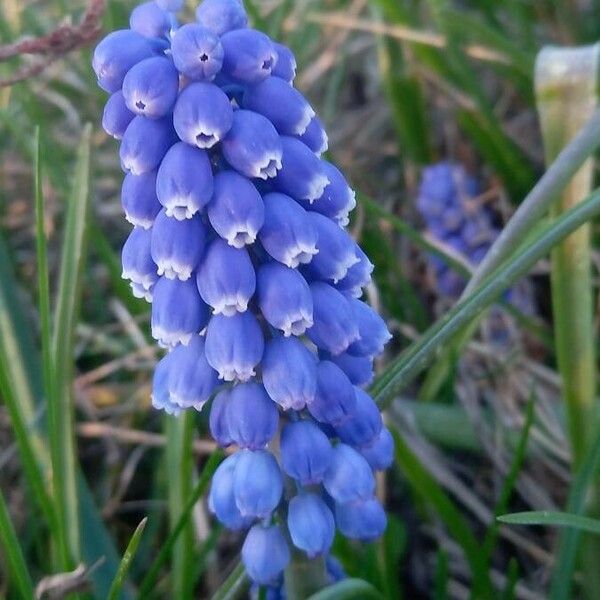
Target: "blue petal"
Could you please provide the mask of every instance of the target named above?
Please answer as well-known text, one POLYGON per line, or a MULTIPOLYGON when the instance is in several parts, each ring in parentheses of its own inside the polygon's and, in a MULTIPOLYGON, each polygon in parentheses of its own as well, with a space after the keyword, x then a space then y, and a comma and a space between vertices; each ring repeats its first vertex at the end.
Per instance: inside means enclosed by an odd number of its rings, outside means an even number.
POLYGON ((213 178, 211 164, 206 152, 183 143, 177 143, 172 146, 165 156, 158 170, 156 185, 156 193, 161 204, 165 207, 167 216, 182 220, 191 218, 210 201, 213 190, 213 178))
POLYGON ((128 126, 135 115, 127 108, 122 91, 119 90, 110 96, 105 106, 103 114, 102 126, 108 135, 120 140, 123 136, 128 126))
POLYGON ((307 273, 315 279, 327 280, 336 284, 345 278, 350 268, 360 261, 355 251, 356 244, 345 230, 329 218, 315 212, 308 212, 309 218, 317 234, 317 247, 318 253, 313 259, 307 269, 307 273))
POLYGON ((283 80, 277 77, 270 77, 260 83, 248 87, 243 97, 243 107, 256 112, 268 118, 281 135, 300 135, 304 133, 315 114, 309 103, 299 91, 289 85, 283 80))
POLYGON ((331 356, 327 354, 327 359, 330 360, 343 370, 350 380, 353 385, 360 386, 365 386, 372 382, 374 376, 373 363, 373 359, 366 357, 359 357, 353 356, 347 353, 343 353, 336 356, 331 356))
POLYGON ((176 12, 180 10, 183 6, 184 0, 155 0, 157 5, 162 9, 168 11, 172 12, 176 12))
POLYGON ((169 414, 177 416, 181 413, 181 409, 172 403, 169 396, 168 383, 169 375, 172 362, 171 354, 168 354, 160 360, 155 369, 153 380, 151 398, 152 406, 158 410, 162 410, 169 414))
POLYGON ((243 383, 234 387, 230 394, 228 406, 227 419, 229 434, 233 442, 242 448, 247 448, 251 450, 257 450, 263 448, 269 443, 276 433, 279 421, 279 416, 276 406, 267 394, 263 386, 257 383, 243 383))
POLYGON ((300 141, 292 137, 282 136, 281 141, 282 151, 281 168, 277 175, 274 184, 277 190, 294 198, 312 203, 322 196, 325 189, 330 182, 322 166, 321 162, 309 148, 300 141))
POLYGON ((151 252, 151 232, 136 226, 131 232, 124 245, 122 251, 122 277, 129 280, 138 286, 138 290, 143 290, 143 297, 151 298, 151 291, 158 278, 156 265, 152 259, 151 252))
POLYGON ((273 69, 272 70, 272 75, 281 78, 289 84, 292 83, 296 75, 297 64, 293 52, 287 47, 282 44, 272 41, 273 46, 277 56, 277 60, 273 69))
POLYGON ((155 120, 140 116, 136 116, 129 125, 124 134, 120 150, 121 165, 124 171, 139 175, 156 169, 172 144, 176 141, 171 119, 167 117, 155 120))
POLYGON ((169 376, 169 386, 170 402, 182 408, 194 408, 200 411, 218 385, 218 378, 216 373, 206 361, 204 340, 196 334, 187 346, 178 346, 171 352, 172 360, 169 376))
POLYGON ((245 83, 256 83, 268 77, 271 73, 277 61, 277 53, 269 38, 261 32, 250 29, 239 29, 225 33, 221 38, 224 51, 223 72, 233 79, 245 83))
POLYGON ((216 515, 217 519, 229 529, 236 530, 243 529, 251 524, 252 519, 244 518, 240 513, 235 503, 233 488, 234 472, 239 459, 240 454, 234 454, 225 459, 219 466, 213 475, 211 487, 208 500, 208 505, 211 512, 216 515))
POLYGON ((117 92, 121 87, 125 76, 129 69, 139 62, 154 55, 153 46, 149 41, 137 32, 129 30, 119 30, 108 34, 98 45, 94 51, 92 65, 98 80, 98 84, 101 88, 110 93, 117 92))
POLYGON ((269 516, 279 504, 283 489, 283 479, 277 462, 272 454, 265 450, 241 450, 239 453, 240 457, 234 473, 234 492, 236 504, 242 515, 263 518, 269 516))
POLYGON ((298 271, 277 263, 269 263, 260 267, 257 274, 258 282, 258 299, 261 312, 268 323, 275 328, 281 330, 287 338, 289 335, 300 336, 313 324, 313 309, 310 289, 306 281, 298 271))
POLYGON ((192 80, 203 81, 211 81, 221 70, 224 58, 224 50, 218 36, 212 31, 198 24, 192 23, 183 25, 174 34, 172 38, 171 49, 174 63, 178 70, 192 80))
POLYGON ((349 186, 343 174, 332 164, 322 160, 321 165, 329 181, 329 183, 320 198, 316 199, 310 208, 315 211, 332 219, 338 223, 342 228, 349 224, 349 213, 356 207, 355 193, 349 186))
POLYGON ((135 226, 147 229, 151 227, 161 209, 156 193, 156 171, 152 171, 139 175, 127 174, 122 185, 121 196, 121 201, 127 221, 135 226))
POLYGON ((213 197, 208 207, 208 214, 210 222, 215 231, 233 247, 238 248, 254 243, 257 235, 264 222, 264 204, 262 198, 252 183, 244 177, 233 171, 222 171, 215 176, 213 197))
POLYGON ((301 135, 296 137, 301 141, 313 152, 318 156, 320 156, 328 150, 328 138, 323 125, 318 116, 315 116, 309 124, 305 132, 301 135))
POLYGON ((289 422, 283 429, 281 435, 281 461, 284 472, 303 486, 320 484, 330 464, 332 457, 332 448, 328 437, 312 421, 303 421, 289 422))
POLYGON ((173 347, 179 344, 188 344, 194 334, 199 333, 205 326, 208 320, 209 312, 207 305, 200 299, 194 280, 185 281, 173 280, 161 277, 153 289, 153 299, 151 324, 153 337, 164 347, 173 347))
POLYGON ((265 222, 259 234, 260 242, 269 255, 290 268, 295 268, 302 264, 306 264, 310 262, 318 251, 316 247, 317 235, 306 211, 291 198, 283 194, 272 193, 264 196, 265 214, 265 222))
POLYGON ((317 421, 333 425, 338 425, 347 419, 354 411, 356 407, 356 397, 354 389, 349 379, 341 369, 330 361, 319 361, 317 368, 317 389, 314 399, 307 406, 310 413, 317 421))
POLYGON ((360 448, 360 452, 365 458, 373 470, 384 470, 390 467, 394 458, 394 440, 390 432, 387 428, 383 427, 378 435, 371 445, 360 448))
POLYGON ((156 218, 152 231, 152 257, 158 268, 158 274, 171 279, 179 278, 182 282, 188 280, 199 263, 206 243, 206 230, 199 216, 181 221, 167 215, 164 208, 156 218))
POLYGON ((326 283, 320 282, 314 282, 310 286, 313 297, 313 316, 314 324, 312 328, 308 330, 307 335, 317 347, 336 355, 346 351, 350 344, 359 338, 359 334, 349 302, 341 293, 326 283))
POLYGON ((357 324, 360 337, 349 346, 348 351, 350 355, 373 357, 382 353, 385 345, 391 338, 391 336, 384 321, 369 305, 356 299, 352 298, 349 301, 354 317, 355 323, 357 324))
POLYGON ((290 559, 290 554, 288 546, 279 526, 275 525, 268 527, 261 525, 255 525, 248 533, 242 549, 242 560, 249 576, 252 580, 261 585, 274 584, 286 567, 290 559))
POLYGON ((262 375, 263 383, 270 397, 285 410, 302 410, 306 404, 313 400, 316 392, 316 357, 303 343, 293 337, 287 338, 277 337, 267 343, 262 363, 262 375))
POLYGON ((382 428, 382 418, 379 409, 369 394, 356 386, 355 390, 356 402, 354 410, 350 416, 335 427, 336 432, 341 441, 345 443, 359 448, 374 443, 382 428))
POLYGON ((359 262, 349 268, 346 277, 336 284, 336 288, 347 293, 358 299, 362 294, 362 288, 368 285, 371 280, 371 274, 374 267, 362 249, 357 244, 355 247, 356 256, 359 258, 359 262))
POLYGON ((370 499, 354 501, 346 503, 336 503, 335 513, 337 525, 340 531, 347 537, 353 539, 358 539, 364 541, 371 541, 379 537, 384 533, 387 524, 387 520, 384 509, 376 498, 368 498, 370 499))
POLYGON ((212 317, 207 329, 206 340, 206 353, 209 363, 219 374, 219 378, 228 381, 238 380, 246 381, 255 375, 255 369, 261 360, 264 349, 264 337, 257 319, 249 310, 229 317, 219 314, 212 317))
POLYGON ((160 118, 170 113, 176 100, 179 88, 179 75, 170 59, 163 57, 153 57, 144 60, 132 67, 126 75, 123 82, 123 93, 127 107, 134 113, 151 118, 160 118))
POLYGON ((229 246, 225 240, 216 239, 209 246, 203 259, 197 275, 197 283, 200 294, 204 301, 212 307, 214 314, 222 314, 226 316, 232 316, 239 312, 245 312, 256 288, 256 275, 248 253, 245 249, 237 249, 229 246))
POLYGON ((221 447, 229 447, 233 442, 230 435, 227 419, 230 391, 225 388, 216 395, 212 403, 209 420, 209 427, 212 436, 221 447))
POLYGON ((155 1, 149 1, 141 4, 134 8, 130 16, 130 28, 135 31, 148 38, 167 37, 171 28, 171 20, 168 12, 159 7, 155 1))
POLYGON ((287 522, 293 545, 305 552, 310 559, 329 551, 332 544, 335 530, 335 524, 332 512, 321 498, 315 494, 309 493, 302 493, 292 498, 289 504, 287 522))
POLYGON ((242 3, 240 0, 203 0, 196 10, 196 19, 202 26, 214 31, 218 36, 230 31, 247 27, 247 16, 242 3))
POLYGON ((233 124, 222 144, 223 156, 230 165, 240 173, 250 178, 268 179, 273 178, 281 167, 282 153, 281 140, 276 130, 269 120, 255 112, 244 110, 236 110, 233 115, 233 124))
POLYGON ((366 459, 354 449, 344 444, 339 444, 333 448, 331 461, 324 477, 323 484, 327 492, 337 503, 344 503, 368 499, 373 495, 375 488, 375 479, 372 471, 366 459))
POLYGON ((233 111, 229 98, 220 88, 213 84, 207 83, 193 83, 185 88, 180 94, 174 108, 173 122, 176 132, 181 140, 191 145, 200 148, 211 148, 225 137, 232 126, 233 120, 233 111))

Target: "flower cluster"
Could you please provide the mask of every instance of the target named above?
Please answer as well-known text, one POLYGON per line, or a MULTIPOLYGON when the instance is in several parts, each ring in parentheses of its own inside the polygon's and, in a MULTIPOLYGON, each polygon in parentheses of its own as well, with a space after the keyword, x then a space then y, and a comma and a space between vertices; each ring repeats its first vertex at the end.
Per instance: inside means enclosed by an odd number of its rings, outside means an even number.
POLYGON ((185 409, 201 410, 211 398, 210 429, 219 445, 238 449, 221 464, 213 478, 208 505, 217 518, 231 530, 249 528, 241 554, 249 576, 261 585, 277 582, 290 557, 289 543, 310 557, 329 553, 336 527, 349 538, 369 540, 380 535, 386 526, 385 512, 375 496, 375 470, 387 468, 392 459, 393 441, 372 398, 362 388, 372 380, 374 360, 390 337, 384 321, 361 297, 374 266, 344 228, 355 203, 354 194, 339 169, 320 157, 328 145, 323 126, 308 102, 293 86, 296 62, 290 50, 248 26, 241 0, 204 0, 196 10, 196 22, 179 26, 173 13, 182 3, 176 0, 158 0, 140 5, 131 14, 130 29, 112 32, 95 49, 93 64, 100 86, 110 94, 102 122, 107 133, 121 140, 120 159, 125 176, 121 198, 126 218, 134 227, 122 250, 123 276, 129 280, 134 294, 152 303, 152 335, 168 351, 155 370, 152 405, 174 415, 185 409))
MULTIPOLYGON (((423 168, 417 202, 417 208, 425 222, 426 228, 429 235, 463 257, 474 266, 479 264, 501 231, 494 225, 494 215, 488 204, 480 202, 481 189, 478 180, 467 173, 463 166, 445 161, 423 168)), ((428 261, 436 278, 437 290, 443 296, 455 299, 459 297, 466 284, 466 280, 438 256, 429 256, 428 261)), ((532 296, 527 285, 519 285, 507 291, 505 299, 526 313, 534 313, 532 296)))

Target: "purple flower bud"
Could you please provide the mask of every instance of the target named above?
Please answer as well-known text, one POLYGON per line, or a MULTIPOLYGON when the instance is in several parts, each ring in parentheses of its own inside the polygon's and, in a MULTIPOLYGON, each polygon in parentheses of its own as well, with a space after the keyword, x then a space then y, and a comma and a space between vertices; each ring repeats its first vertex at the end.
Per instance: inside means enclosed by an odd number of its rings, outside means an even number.
POLYGON ((212 307, 214 314, 222 314, 229 317, 234 315, 238 312, 242 313, 247 310, 248 304, 255 291, 256 285, 256 278, 255 271, 247 251, 229 246, 225 240, 216 239, 209 245, 197 275, 197 283, 200 294, 204 301, 212 307))
POLYGON ((174 109, 173 122, 176 132, 181 140, 191 145, 200 148, 211 148, 225 137, 232 126, 233 120, 233 111, 229 98, 220 88, 213 84, 205 83, 193 83, 184 89, 180 94, 174 109))
POLYGON ((263 448, 269 443, 277 431, 279 416, 276 406, 267 394, 263 386, 257 383, 243 383, 236 386, 231 390, 227 412, 227 423, 232 441, 240 447, 255 450, 263 448))
POLYGON ((282 331, 287 338, 291 335, 300 336, 313 324, 312 316, 313 310, 310 288, 303 277, 298 271, 277 263, 268 263, 261 266, 257 274, 259 306, 264 317, 271 326, 282 331))
POLYGON ((283 152, 281 163, 281 169, 277 175, 274 184, 277 190, 299 200, 305 200, 311 204, 323 195, 324 190, 330 182, 322 166, 321 162, 309 148, 300 141, 292 137, 282 136, 281 141, 283 152))
POLYGON ((137 32, 129 30, 118 30, 107 35, 94 50, 92 65, 98 80, 98 85, 104 90, 110 93, 116 92, 121 88, 125 75, 133 66, 146 58, 153 56, 154 52, 152 44, 145 38, 137 32))
POLYGON ((346 231, 329 218, 315 212, 309 211, 308 214, 311 222, 317 234, 317 246, 318 254, 314 256, 310 264, 307 268, 307 273, 313 278, 331 281, 336 284, 346 277, 348 270, 360 260, 355 252, 356 244, 346 231))
POLYGON ((235 503, 235 499, 233 490, 234 474, 239 458, 240 454, 235 454, 226 458, 219 466, 213 475, 211 487, 209 494, 208 503, 209 509, 223 525, 232 530, 237 530, 245 528, 251 524, 252 519, 247 517, 243 517, 240 512, 235 503))
POLYGON ((273 76, 279 77, 289 84, 292 83, 296 75, 297 64, 293 52, 287 47, 281 44, 271 41, 277 55, 277 59, 275 65, 271 72, 273 76))
POLYGON ((182 281, 188 280, 198 265, 204 249, 206 240, 206 230, 198 216, 181 221, 167 216, 163 208, 156 218, 152 231, 152 257, 158 268, 158 275, 163 275, 169 279, 177 278, 182 281))
POLYGON ((265 212, 265 222, 259 234, 259 238, 265 250, 275 259, 291 268, 296 268, 300 264, 306 264, 310 262, 318 251, 316 247, 317 239, 317 234, 306 211, 291 198, 283 194, 272 193, 264 196, 265 212))
POLYGON ((187 346, 180 345, 171 352, 172 360, 169 375, 169 389, 170 399, 173 404, 183 408, 194 408, 199 411, 209 399, 218 384, 217 374, 206 361, 204 339, 195 334, 187 346))
POLYGON ((328 138, 323 125, 318 116, 315 116, 309 124, 305 132, 301 135, 296 137, 308 147, 313 152, 318 156, 321 156, 328 148, 328 138))
POLYGON ((332 459, 332 449, 329 439, 312 421, 297 421, 288 423, 281 432, 281 461, 284 472, 303 486, 320 484, 332 459))
POLYGON ((256 237, 264 222, 264 204, 262 198, 252 183, 244 177, 233 171, 224 171, 217 174, 214 179, 214 190, 213 197, 208 207, 208 216, 211 224, 220 237, 226 240, 231 247, 240 248, 246 245, 254 243, 256 237))
POLYGON ((148 38, 152 38, 167 37, 171 28, 171 20, 168 13, 157 5, 155 1, 149 1, 141 4, 134 8, 130 16, 130 28, 135 31, 148 38))
POLYGON ((283 80, 277 77, 271 77, 253 86, 249 86, 243 96, 243 108, 254 111, 268 118, 281 135, 300 135, 304 133, 315 114, 309 103, 299 91, 289 85, 283 80))
POLYGON ((268 527, 258 524, 250 529, 242 548, 242 561, 249 576, 252 580, 261 585, 275 584, 291 558, 288 546, 279 526, 273 525, 268 527))
POLYGON ((168 11, 172 12, 176 12, 180 10, 183 6, 184 0, 155 0, 157 5, 162 9, 168 11))
POLYGON ((209 419, 209 427, 212 436, 221 447, 229 447, 233 442, 230 435, 227 419, 227 414, 229 405, 230 389, 224 389, 215 396, 212 402, 209 419))
POLYGON ((127 128, 124 134, 120 150, 121 165, 124 171, 139 175, 156 169, 159 165, 168 150, 175 141, 175 134, 173 130, 171 119, 167 117, 155 120, 140 116, 136 116, 127 128))
POLYGON ((200 81, 211 81, 221 70, 224 58, 224 50, 218 36, 212 31, 198 24, 185 24, 173 34, 171 48, 174 64, 179 71, 190 79, 200 81))
POLYGON ((333 448, 331 462, 324 476, 323 485, 330 496, 338 503, 344 503, 369 499, 373 495, 375 488, 375 479, 372 471, 366 459, 354 449, 344 444, 339 444, 333 448))
POLYGON ((150 301, 152 297, 151 290, 158 278, 156 265, 152 259, 150 249, 151 245, 151 232, 142 228, 134 227, 124 245, 122 251, 122 264, 123 268, 122 275, 123 279, 127 279, 138 287, 133 290, 141 292, 138 297, 143 297, 150 301))
POLYGON ((369 305, 352 297, 349 301, 356 324, 360 335, 359 339, 353 342, 348 348, 348 353, 357 356, 362 356, 373 357, 382 353, 385 345, 392 337, 388 330, 384 321, 369 305))
POLYGON ((179 344, 188 344, 194 334, 199 333, 206 325, 209 315, 209 309, 200 298, 194 280, 185 281, 173 280, 161 277, 154 287, 151 324, 153 337, 164 347, 173 347, 179 344))
POLYGON ((131 121, 135 116, 126 106, 122 91, 119 90, 111 95, 106 103, 103 114, 102 125, 107 134, 119 140, 123 137, 124 133, 131 121))
POLYGON ((355 247, 355 253, 360 261, 349 268, 346 277, 336 284, 336 289, 346 292, 355 298, 359 298, 362 294, 362 288, 369 284, 371 280, 371 274, 374 267, 362 249, 357 244, 355 247))
POLYGON ((334 356, 346 351, 350 344, 359 338, 359 334, 348 299, 344 297, 341 293, 326 283, 320 282, 315 282, 310 285, 313 301, 313 327, 307 331, 307 335, 319 349, 328 351, 334 356))
POLYGON ((356 409, 356 397, 354 389, 350 381, 343 371, 333 363, 329 361, 319 361, 317 368, 317 389, 314 399, 307 404, 309 412, 317 421, 333 425, 337 425, 345 421, 356 409))
POLYGON ((172 146, 163 159, 158 170, 156 185, 156 191, 159 201, 165 208, 167 216, 172 217, 178 220, 190 219, 210 201, 213 190, 213 177, 210 162, 206 152, 180 142, 172 146))
POLYGON ((355 193, 349 186, 343 174, 332 164, 323 160, 321 164, 329 182, 321 197, 315 200, 311 207, 314 211, 332 219, 338 223, 342 228, 349 224, 349 213, 356 207, 355 193))
POLYGON ((264 337, 257 319, 249 310, 229 317, 220 314, 212 316, 207 330, 206 339, 206 353, 209 364, 218 372, 219 378, 228 381, 238 380, 246 381, 255 375, 255 368, 259 363, 262 357, 264 349, 264 337))
POLYGON ((283 486, 282 476, 277 462, 272 454, 265 450, 243 450, 239 452, 240 457, 234 472, 234 492, 236 504, 242 515, 263 518, 267 517, 278 505, 282 496, 283 486))
POLYGON ((222 144, 223 156, 231 166, 243 175, 250 178, 257 178, 265 180, 275 177, 282 164, 282 150, 280 138, 276 130, 269 120, 257 113, 245 110, 236 110, 233 115, 233 124, 222 144))
POLYGON ((302 342, 293 337, 286 338, 278 337, 269 341, 266 346, 262 362, 262 376, 263 384, 272 400, 281 406, 285 410, 302 410, 306 404, 313 400, 316 392, 316 357, 302 342))
POLYGON ((143 60, 131 68, 126 75, 123 82, 123 94, 127 107, 136 114, 156 119, 164 116, 170 113, 177 97, 179 86, 179 74, 170 59, 158 56, 143 60))
POLYGON ((374 376, 373 365, 373 359, 368 357, 359 357, 353 356, 347 353, 343 353, 336 356, 328 356, 327 360, 329 360, 341 368, 348 377, 353 385, 360 386, 365 386, 371 383, 374 376))
POLYGON ((196 19, 202 26, 214 31, 218 36, 233 30, 245 28, 247 25, 247 16, 241 0, 203 0, 196 10, 196 19))
POLYGON ((380 432, 371 445, 360 448, 360 452, 367 461, 373 470, 384 470, 390 467, 394 458, 394 440, 390 432, 387 428, 383 427, 380 432))
POLYGON ((251 29, 239 29, 225 33, 220 39, 224 49, 223 72, 234 80, 245 83, 257 83, 267 78, 271 73, 277 62, 277 53, 270 40, 264 33, 251 29))
POLYGON ((293 545, 305 552, 310 559, 314 558, 329 551, 332 544, 335 530, 335 524, 332 512, 322 499, 314 493, 302 493, 292 498, 289 504, 287 523, 293 545))
POLYGON ((152 386, 151 399, 152 405, 155 409, 164 411, 165 413, 176 416, 180 414, 181 409, 175 405, 171 403, 169 395, 168 384, 170 370, 172 362, 171 354, 168 354, 160 360, 155 369, 152 386))
POLYGON ((140 175, 127 174, 122 185, 121 196, 121 201, 127 221, 133 225, 141 228, 148 229, 152 226, 156 217, 160 211, 161 206, 156 195, 156 171, 151 171, 140 175))
POLYGON ((385 512, 379 501, 375 498, 370 498, 344 503, 336 503, 335 512, 337 525, 340 531, 348 538, 369 541, 376 539, 384 533, 387 523, 385 512))
POLYGON ((369 394, 357 387, 354 387, 356 402, 355 407, 349 417, 335 427, 335 431, 342 442, 357 447, 368 446, 374 442, 381 431, 383 426, 381 414, 377 406, 369 394))

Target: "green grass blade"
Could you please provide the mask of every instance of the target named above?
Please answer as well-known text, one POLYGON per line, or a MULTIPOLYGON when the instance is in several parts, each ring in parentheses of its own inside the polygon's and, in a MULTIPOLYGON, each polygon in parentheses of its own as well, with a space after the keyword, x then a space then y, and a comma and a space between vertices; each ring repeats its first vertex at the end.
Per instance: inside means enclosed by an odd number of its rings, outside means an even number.
POLYGON ((18 592, 20 597, 24 599, 34 599, 34 590, 32 581, 21 548, 17 534, 13 526, 4 496, 0 490, 0 541, 4 549, 4 553, 9 573, 14 583, 14 587, 18 592))
POLYGON ((562 215, 527 244, 527 247, 518 249, 514 256, 494 272, 482 285, 460 302, 441 319, 437 322, 416 342, 404 352, 380 375, 372 386, 371 391, 380 406, 386 406, 392 399, 394 394, 421 372, 455 337, 460 332, 467 328, 483 314, 484 310, 494 302, 499 295, 525 274, 538 260, 544 256, 558 243, 582 225, 600 213, 600 190, 596 190, 593 194, 580 204, 562 215))
POLYGON ((140 599, 148 597, 157 579, 161 569, 168 559, 175 545, 184 529, 189 522, 192 511, 196 503, 205 492, 216 469, 222 460, 224 455, 220 452, 215 452, 210 457, 203 469, 202 473, 196 486, 185 502, 178 519, 171 530, 168 537, 162 545, 158 555, 150 567, 145 577, 140 586, 139 595, 140 599))
POLYGON ((454 539, 461 547, 470 566, 474 596, 480 598, 493 598, 494 594, 482 548, 459 510, 421 463, 397 432, 392 432, 394 437, 396 464, 402 475, 424 502, 432 506, 454 539))
POLYGON ((121 589, 124 583, 136 553, 147 522, 147 517, 145 517, 138 525, 131 538, 124 553, 117 572, 109 590, 108 600, 117 600, 119 597, 121 589))
POLYGON ((243 564, 240 562, 234 569, 219 588, 213 595, 211 600, 237 600, 243 597, 249 585, 249 581, 243 564))
POLYGON ((561 527, 568 527, 594 534, 600 535, 600 520, 594 519, 587 517, 563 512, 551 511, 527 511, 499 516, 498 520, 503 523, 518 525, 537 525, 561 527))
POLYGON ((308 600, 383 600, 383 596, 370 584, 364 580, 356 579, 345 579, 318 592, 310 596, 308 600))
POLYGON ((53 388, 49 408, 52 446, 55 450, 53 458, 53 472, 61 475, 55 478, 55 498, 61 529, 65 537, 71 563, 76 564, 80 559, 79 514, 76 474, 77 456, 74 431, 74 412, 71 389, 73 373, 73 339, 79 305, 81 280, 85 256, 88 211, 89 207, 90 151, 91 125, 87 124, 84 130, 77 155, 72 190, 68 201, 58 289, 55 312, 53 338, 54 369, 53 388))

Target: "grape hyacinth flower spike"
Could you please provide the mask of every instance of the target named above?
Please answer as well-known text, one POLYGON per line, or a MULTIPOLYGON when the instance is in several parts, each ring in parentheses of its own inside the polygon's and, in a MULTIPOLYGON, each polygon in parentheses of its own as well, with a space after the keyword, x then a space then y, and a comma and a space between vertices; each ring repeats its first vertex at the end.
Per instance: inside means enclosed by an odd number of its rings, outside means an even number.
POLYGON ((134 8, 129 29, 109 34, 95 49, 93 64, 100 87, 110 93, 101 123, 109 135, 121 141, 120 158, 125 175, 121 196, 126 219, 134 226, 122 250, 123 277, 129 280, 134 294, 152 303, 152 335, 167 352, 156 367, 152 391, 152 406, 171 415, 210 406, 210 431, 219 445, 235 449, 214 474, 208 505, 215 517, 229 529, 246 531, 241 556, 248 574, 255 584, 277 586, 289 561, 299 552, 311 559, 322 555, 335 566, 329 554, 336 528, 350 538, 370 540, 382 534, 386 525, 385 512, 375 496, 375 471, 388 468, 393 456, 393 441, 372 398, 362 389, 373 378, 373 363, 390 337, 384 322, 362 298, 374 267, 345 229, 355 204, 354 193, 340 170, 320 157, 327 147, 327 135, 312 106, 293 85, 297 65, 291 50, 249 27, 242 0, 205 0, 196 8, 196 22, 179 26, 174 14, 183 7, 180 0, 153 0, 134 8))

